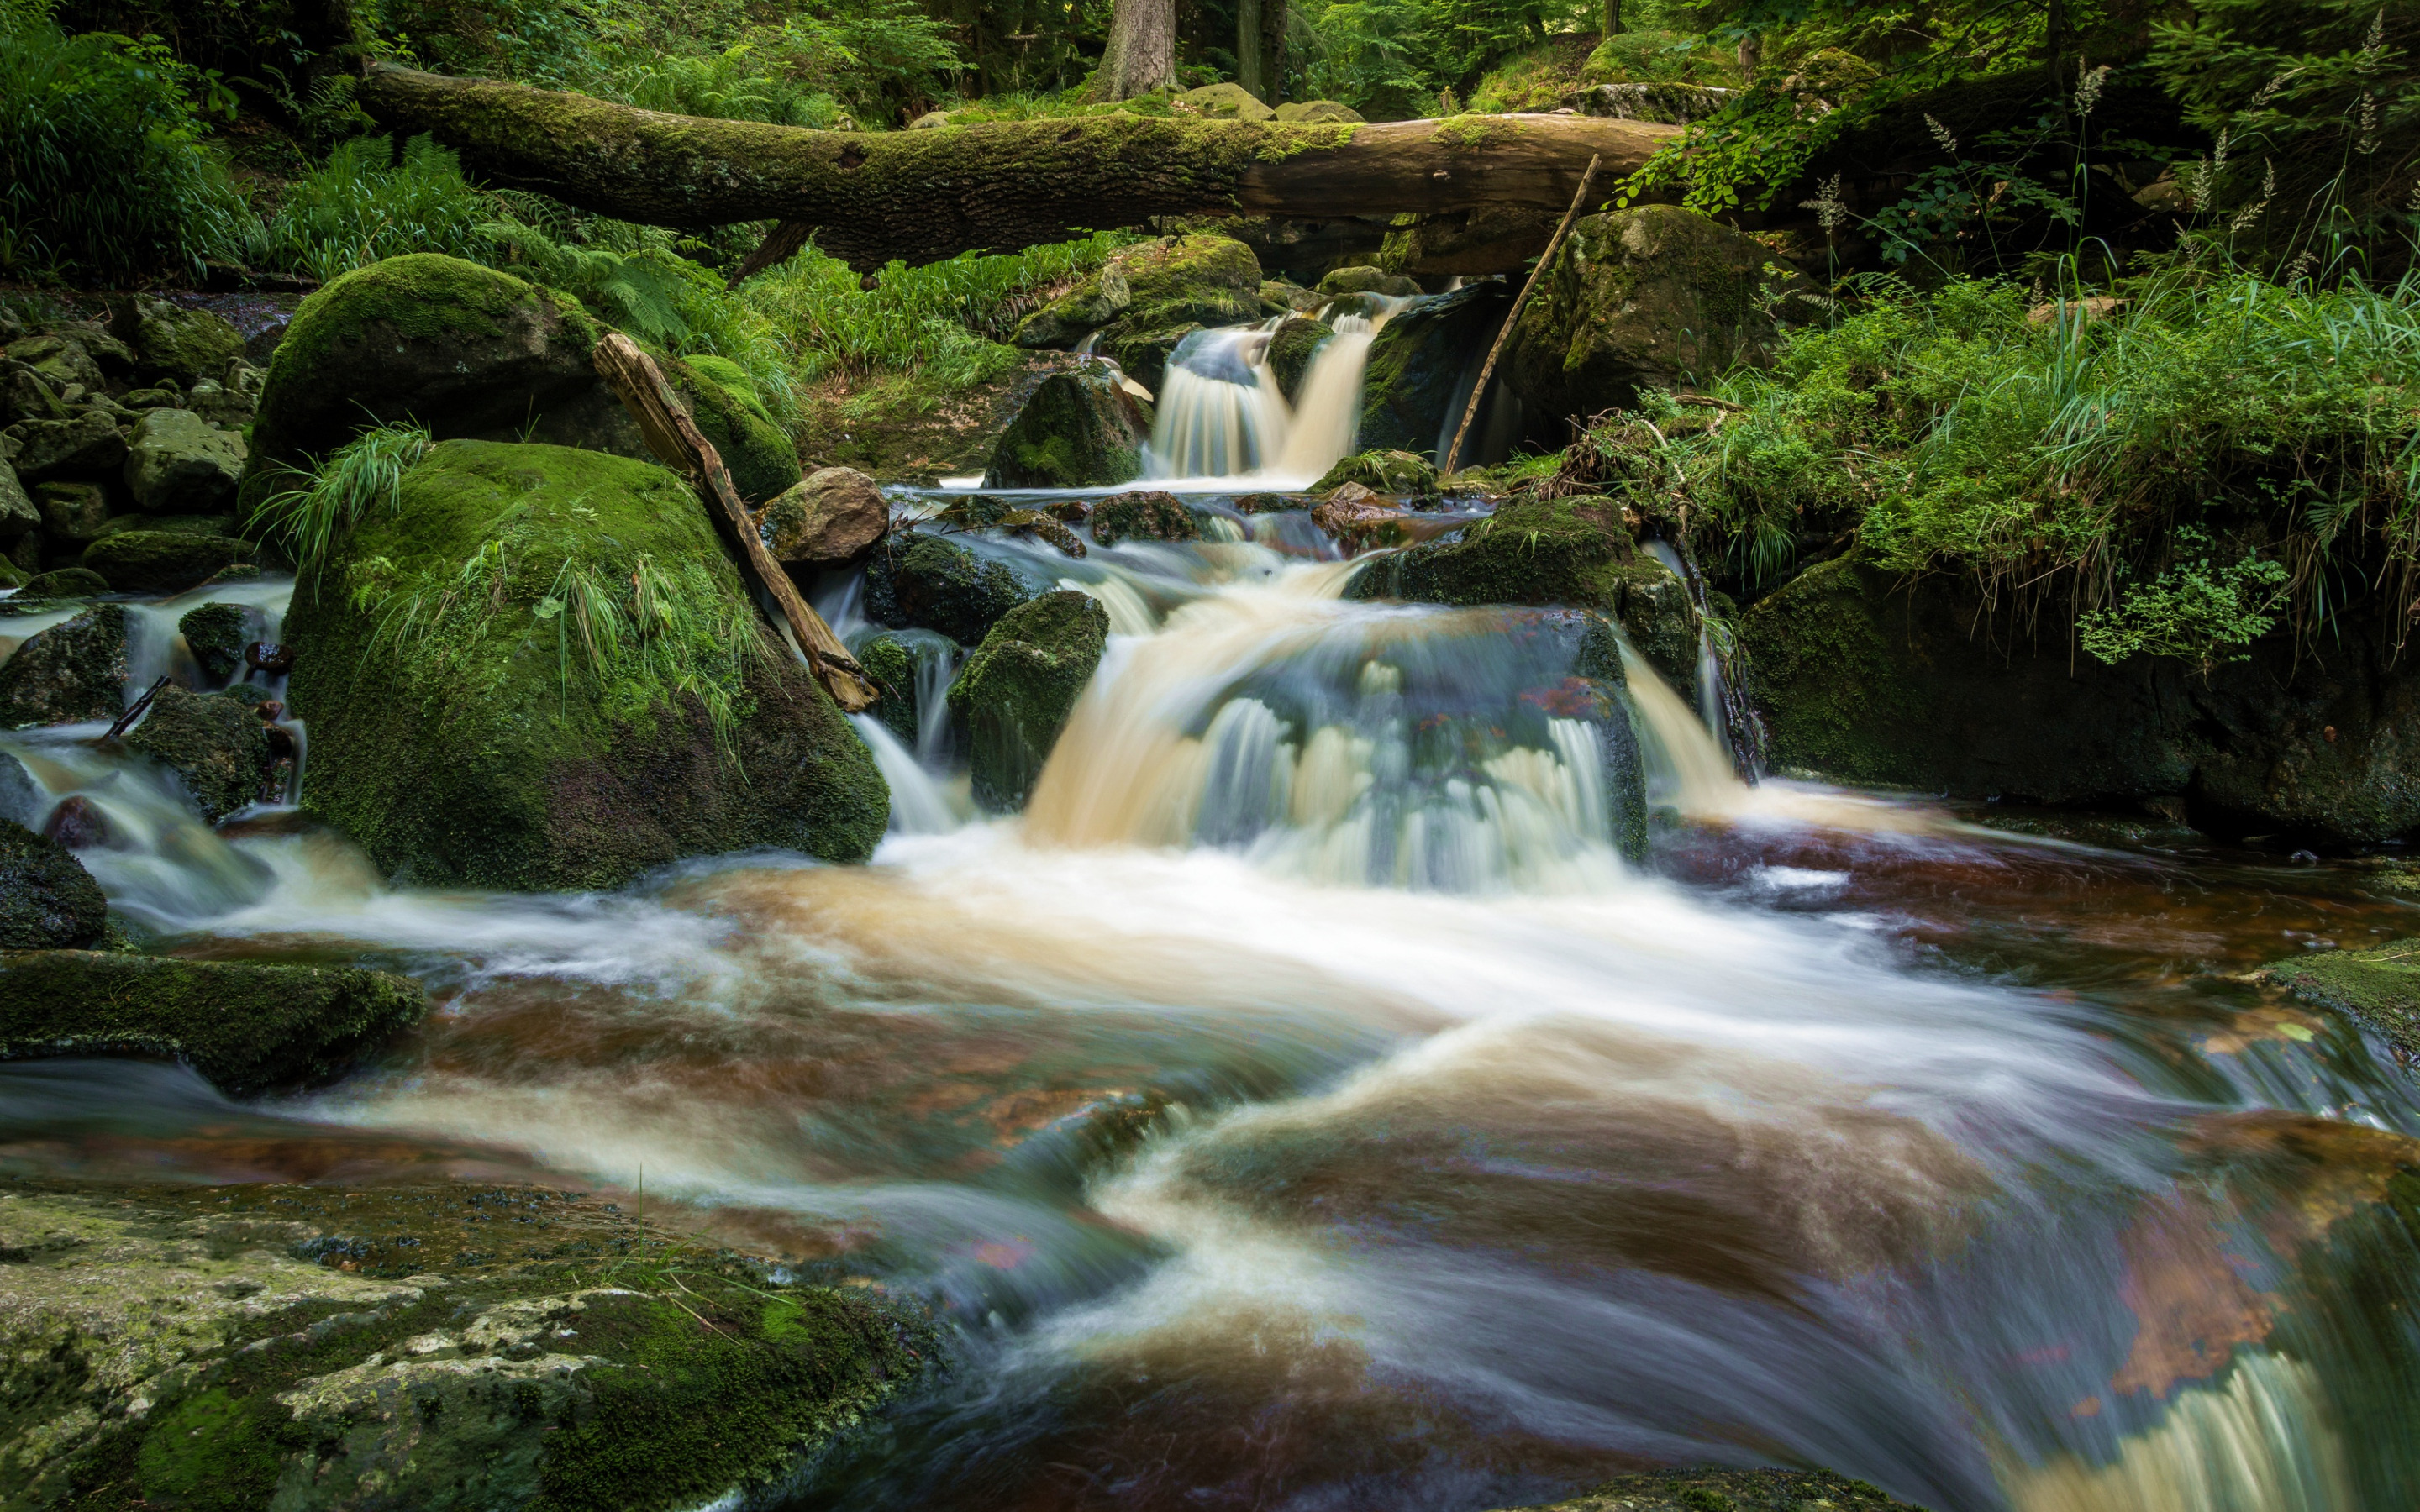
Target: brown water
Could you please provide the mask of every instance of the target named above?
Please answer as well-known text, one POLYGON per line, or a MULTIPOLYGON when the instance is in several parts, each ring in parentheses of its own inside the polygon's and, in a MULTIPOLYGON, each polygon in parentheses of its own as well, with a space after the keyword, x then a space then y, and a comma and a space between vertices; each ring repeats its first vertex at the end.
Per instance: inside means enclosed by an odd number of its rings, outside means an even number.
MULTIPOLYGON (((1554 619, 1339 603, 1337 570, 1236 545, 1099 554, 1127 623, 1024 819, 894 836, 864 869, 757 856, 690 867, 614 897, 482 897, 388 891, 340 841, 287 821, 213 837, 132 774, 53 747, 46 786, 105 795, 153 839, 94 864, 123 910, 193 952, 373 960, 423 975, 442 1006, 380 1065, 316 1097, 235 1107, 174 1068, 82 1061, 0 1068, 0 1162, 11 1169, 233 1180, 550 1180, 665 1202, 749 1244, 931 1298, 958 1337, 954 1377, 837 1458, 799 1508, 1487 1508, 1550 1496, 1633 1464, 1820 1463, 1941 1509, 2397 1509, 2414 1503, 2412 1242, 2388 1198, 2420 1108, 2384 1047, 2242 977, 2277 956, 2413 933, 2413 906, 2354 860, 2298 866, 2136 825, 2066 825, 2097 844, 1991 828, 2028 818, 1727 778, 1683 700, 1634 680, 1635 716, 1590 717, 1554 619), (1610 841, 1622 806, 1600 762, 1625 737, 1646 748, 1657 807, 1650 862, 1623 863, 1610 841)), ((942 776, 910 799, 951 812, 942 776)))

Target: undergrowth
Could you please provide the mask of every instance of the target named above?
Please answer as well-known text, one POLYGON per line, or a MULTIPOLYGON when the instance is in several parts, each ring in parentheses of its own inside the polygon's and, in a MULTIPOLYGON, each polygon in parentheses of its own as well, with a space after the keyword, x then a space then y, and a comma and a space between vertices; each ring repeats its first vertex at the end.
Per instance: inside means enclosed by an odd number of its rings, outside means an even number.
POLYGON ((252 527, 306 576, 315 576, 334 543, 367 513, 380 506, 392 513, 398 506, 403 475, 426 455, 433 443, 429 431, 413 425, 388 425, 370 429, 317 462, 306 486, 279 492, 263 501, 252 527))

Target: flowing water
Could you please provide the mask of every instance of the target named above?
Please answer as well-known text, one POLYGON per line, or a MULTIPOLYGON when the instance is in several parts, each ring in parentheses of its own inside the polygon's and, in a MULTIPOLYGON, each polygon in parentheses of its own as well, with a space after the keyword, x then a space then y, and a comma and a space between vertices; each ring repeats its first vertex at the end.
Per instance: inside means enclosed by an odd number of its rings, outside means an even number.
POLYGON ((1304 487, 1354 450, 1360 414, 1364 368, 1376 333, 1395 315, 1419 301, 1418 298, 1362 295, 1324 307, 1318 317, 1329 321, 1336 333, 1319 346, 1301 378, 1295 403, 1289 403, 1266 360, 1269 338, 1283 319, 1192 332, 1171 353, 1157 402, 1144 475, 1154 481, 1212 486, 1304 487))
MULTIPOLYGON (((74 730, 10 738, 47 809, 80 795, 105 807, 111 838, 83 854, 123 914, 165 948, 200 955, 366 961, 419 974, 440 1006, 379 1064, 319 1094, 233 1106, 176 1068, 90 1060, 0 1067, 0 1164, 14 1171, 362 1182, 476 1172, 636 1190, 733 1242, 930 1299, 957 1340, 954 1374, 831 1460, 797 1509, 1483 1509, 1544 1499, 1633 1465, 1823 1464, 1946 1512, 2393 1512, 2420 1488, 2413 1240, 2391 1205, 2420 1103, 2382 1046, 2241 979, 2264 959, 2413 932, 2412 907, 2355 863, 2298 867, 2135 826, 2108 847, 2025 835, 1905 800, 1776 781, 1746 787, 1690 699, 1575 615, 1381 606, 1340 597, 1351 571, 1299 516, 1252 517, 1222 542, 1124 545, 1072 563, 1032 544, 985 538, 982 550, 1103 597, 1117 631, 1023 818, 974 818, 942 719, 906 740, 860 721, 896 794, 892 837, 860 869, 761 855, 687 865, 613 896, 496 896, 390 889, 345 841, 276 807, 207 829, 157 771, 95 754, 74 730)), ((917 652, 929 711, 954 651, 917 652)), ((823 600, 843 633, 863 632, 846 582, 823 600)))

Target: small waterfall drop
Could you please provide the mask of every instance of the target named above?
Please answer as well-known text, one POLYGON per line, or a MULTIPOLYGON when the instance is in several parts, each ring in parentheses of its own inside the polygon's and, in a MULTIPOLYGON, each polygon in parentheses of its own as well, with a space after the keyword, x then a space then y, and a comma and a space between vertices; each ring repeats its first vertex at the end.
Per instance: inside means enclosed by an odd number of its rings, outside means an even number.
POLYGON ((1287 404, 1265 360, 1270 333, 1283 319, 1194 332, 1171 353, 1162 385, 1146 462, 1146 477, 1158 481, 1203 478, 1250 479, 1280 487, 1307 486, 1356 448, 1363 379, 1372 343, 1388 319, 1421 298, 1364 294, 1325 307, 1336 334, 1322 344, 1303 375, 1295 405, 1287 404))

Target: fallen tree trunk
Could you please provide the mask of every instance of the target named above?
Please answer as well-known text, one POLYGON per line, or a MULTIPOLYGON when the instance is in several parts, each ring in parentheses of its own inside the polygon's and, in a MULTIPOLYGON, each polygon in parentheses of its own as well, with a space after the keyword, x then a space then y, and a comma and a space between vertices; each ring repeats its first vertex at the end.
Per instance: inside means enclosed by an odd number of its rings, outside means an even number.
POLYGON ((1508 204, 1559 209, 1571 200, 1592 156, 1609 176, 1626 175, 1681 131, 1670 126, 1576 116, 1500 116, 1376 124, 1251 123, 1113 114, 877 133, 824 131, 659 114, 583 96, 378 65, 361 82, 358 103, 391 131, 432 134, 484 177, 621 219, 688 228, 769 219, 811 227, 819 247, 866 272, 894 258, 923 264, 967 251, 1008 251, 1166 215, 1215 213, 1315 215, 1449 211, 1508 204))

